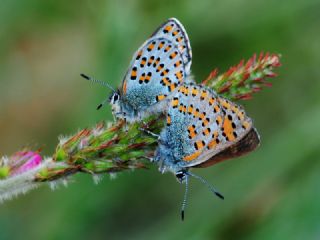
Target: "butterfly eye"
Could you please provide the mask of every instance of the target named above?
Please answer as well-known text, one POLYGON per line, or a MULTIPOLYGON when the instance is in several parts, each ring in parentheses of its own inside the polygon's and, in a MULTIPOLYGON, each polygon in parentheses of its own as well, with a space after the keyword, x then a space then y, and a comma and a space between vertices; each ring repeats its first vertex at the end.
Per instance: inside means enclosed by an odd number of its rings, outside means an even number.
POLYGON ((111 96, 109 98, 110 103, 113 104, 119 100, 120 98, 119 94, 117 92, 113 92, 111 96))

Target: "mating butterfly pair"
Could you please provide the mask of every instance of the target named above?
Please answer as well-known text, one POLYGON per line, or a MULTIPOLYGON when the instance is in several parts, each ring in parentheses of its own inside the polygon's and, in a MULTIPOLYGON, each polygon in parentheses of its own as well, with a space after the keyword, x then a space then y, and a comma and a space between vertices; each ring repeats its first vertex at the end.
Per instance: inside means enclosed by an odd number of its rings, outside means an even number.
MULTIPOLYGON (((190 75, 192 54, 188 36, 183 26, 177 19, 171 18, 158 28, 151 36, 138 50, 134 55, 129 68, 123 80, 121 89, 114 91, 110 99, 114 116, 119 119, 124 119, 129 122, 137 121, 151 114, 158 114, 162 112, 166 114, 166 125, 159 135, 159 144, 153 160, 159 164, 161 172, 171 171, 176 176, 179 182, 187 184, 182 209, 182 219, 184 212, 189 176, 197 178, 209 187, 211 191, 221 198, 224 197, 202 178, 190 172, 189 167, 206 167, 230 158, 240 156, 253 150, 258 146, 260 140, 251 120, 240 106, 219 96, 212 90, 204 86, 195 84, 190 75)), ((87 76, 82 75, 90 80, 87 76)))

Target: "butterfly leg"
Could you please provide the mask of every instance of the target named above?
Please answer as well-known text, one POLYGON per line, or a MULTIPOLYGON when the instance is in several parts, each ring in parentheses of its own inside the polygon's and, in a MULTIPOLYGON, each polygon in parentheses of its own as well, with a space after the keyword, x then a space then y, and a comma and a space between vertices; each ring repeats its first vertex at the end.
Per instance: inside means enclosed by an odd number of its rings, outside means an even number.
POLYGON ((123 119, 125 122, 124 128, 125 132, 128 132, 128 124, 127 120, 125 116, 126 115, 125 112, 117 112, 113 114, 113 117, 115 122, 119 119, 123 119))
POLYGON ((124 112, 116 112, 113 114, 116 119, 124 119, 126 115, 126 113, 124 112))
POLYGON ((149 126, 147 122, 145 122, 142 118, 141 120, 141 116, 139 116, 140 121, 142 124, 144 126, 139 129, 142 131, 143 131, 148 134, 159 139, 160 137, 160 135, 152 132, 152 131, 147 130, 148 127, 149 129, 149 126))
POLYGON ((128 132, 128 128, 129 130, 128 123, 126 120, 126 119, 124 119, 125 121, 124 129, 127 134, 128 132))
POLYGON ((154 137, 157 137, 159 140, 160 136, 159 134, 156 134, 144 128, 139 128, 139 130, 143 131, 148 134, 154 137))
POLYGON ((162 174, 165 173, 166 169, 165 165, 164 167, 164 163, 163 159, 161 159, 158 164, 159 164, 159 170, 162 174))
POLYGON ((155 158, 154 157, 142 156, 151 162, 155 162, 155 158))

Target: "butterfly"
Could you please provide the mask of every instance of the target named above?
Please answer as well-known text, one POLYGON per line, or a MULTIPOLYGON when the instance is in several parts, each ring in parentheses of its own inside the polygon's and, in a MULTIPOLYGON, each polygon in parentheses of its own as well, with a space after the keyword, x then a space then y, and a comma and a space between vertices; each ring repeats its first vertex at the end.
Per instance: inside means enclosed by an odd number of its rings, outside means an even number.
POLYGON ((207 167, 228 159, 237 157, 252 151, 259 145, 260 139, 251 119, 246 114, 242 107, 224 98, 219 96, 212 90, 206 87, 190 83, 179 86, 177 91, 172 97, 166 113, 166 125, 160 134, 158 147, 155 153, 154 161, 158 163, 162 173, 168 171, 173 173, 179 182, 186 184, 186 190, 181 212, 183 220, 188 186, 188 179, 190 176, 198 179, 208 186, 213 193, 223 199, 223 197, 217 190, 201 177, 189 171, 190 168, 198 168, 207 167))
MULTIPOLYGON (((124 119, 129 122, 135 121, 154 113, 162 112, 165 108, 166 102, 179 86, 185 82, 191 82, 190 71, 192 55, 189 39, 187 34, 182 24, 176 18, 170 18, 165 22, 152 34, 150 38, 146 40, 133 56, 128 69, 123 79, 121 88, 115 91, 107 83, 101 83, 112 89, 114 93, 109 97, 109 101, 112 107, 112 112, 116 119, 124 119)), ((81 75, 89 80, 96 82, 100 82, 83 74, 81 75)), ((97 107, 99 108, 107 101, 105 101, 97 107)))

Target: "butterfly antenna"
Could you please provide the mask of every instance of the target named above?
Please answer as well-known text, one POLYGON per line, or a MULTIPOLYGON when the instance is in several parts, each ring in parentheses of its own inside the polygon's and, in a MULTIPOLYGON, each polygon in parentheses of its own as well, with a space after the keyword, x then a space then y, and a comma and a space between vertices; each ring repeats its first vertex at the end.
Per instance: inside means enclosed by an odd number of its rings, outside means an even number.
POLYGON ((185 180, 185 191, 183 200, 181 210, 181 220, 184 221, 184 214, 186 206, 187 201, 188 187, 188 175, 185 175, 186 179, 185 180))
POLYGON ((107 98, 101 103, 97 106, 97 110, 98 110, 108 102, 109 102, 109 97, 107 98))
POLYGON ((80 76, 89 81, 94 82, 92 83, 97 83, 110 89, 114 92, 116 92, 114 88, 112 86, 105 82, 100 80, 96 79, 93 77, 88 76, 82 73, 81 72, 80 76))
POLYGON ((195 178, 199 180, 209 188, 211 192, 212 192, 221 199, 224 199, 224 196, 220 193, 210 184, 203 178, 193 173, 189 172, 186 173, 186 174, 195 178))

